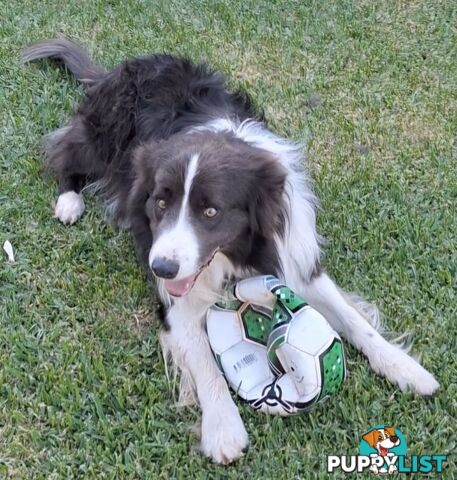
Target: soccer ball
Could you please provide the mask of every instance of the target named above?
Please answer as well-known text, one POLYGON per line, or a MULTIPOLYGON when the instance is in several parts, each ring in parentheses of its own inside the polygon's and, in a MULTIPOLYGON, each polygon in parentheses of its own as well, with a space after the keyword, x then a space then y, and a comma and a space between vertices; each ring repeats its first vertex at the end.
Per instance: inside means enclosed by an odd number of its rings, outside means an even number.
POLYGON ((218 365, 233 390, 254 408, 271 414, 288 415, 308 410, 318 402, 335 393, 344 381, 346 374, 344 352, 340 337, 329 325, 323 316, 272 275, 251 278, 238 282, 233 290, 233 298, 216 304, 207 311, 207 331, 211 347, 218 365))

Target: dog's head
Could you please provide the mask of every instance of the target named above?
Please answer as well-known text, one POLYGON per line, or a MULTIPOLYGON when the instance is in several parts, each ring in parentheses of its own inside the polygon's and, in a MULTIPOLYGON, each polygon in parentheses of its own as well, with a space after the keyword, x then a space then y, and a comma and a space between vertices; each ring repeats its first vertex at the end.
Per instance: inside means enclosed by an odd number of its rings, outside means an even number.
POLYGON ((393 427, 385 427, 381 429, 375 429, 365 434, 362 438, 372 447, 376 449, 381 456, 386 456, 390 448, 400 445, 400 440, 396 434, 393 427))
POLYGON ((269 153, 248 144, 227 133, 200 132, 191 134, 177 135, 166 141, 146 144, 136 149, 134 165, 136 178, 129 200, 129 209, 133 227, 148 228, 153 235, 147 260, 156 277, 163 278, 165 287, 172 296, 184 296, 191 290, 200 272, 210 264, 217 251, 223 252, 234 264, 263 270, 262 265, 268 264, 268 273, 276 273, 278 265, 273 245, 273 237, 280 232, 283 221, 283 192, 286 174, 279 162, 269 153))

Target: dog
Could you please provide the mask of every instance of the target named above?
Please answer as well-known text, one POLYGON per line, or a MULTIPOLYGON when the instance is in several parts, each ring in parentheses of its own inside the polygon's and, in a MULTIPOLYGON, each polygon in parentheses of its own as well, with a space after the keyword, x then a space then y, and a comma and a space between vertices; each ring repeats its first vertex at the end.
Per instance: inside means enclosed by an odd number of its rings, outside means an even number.
MULTIPOLYGON (((393 427, 385 427, 381 429, 375 429, 367 433, 362 437, 371 447, 376 449, 379 456, 384 457, 393 456, 395 455, 388 450, 399 445, 400 441, 399 437, 396 435, 393 427)), ((381 473, 392 473, 398 469, 395 465, 391 464, 386 468, 384 467, 380 469, 375 465, 371 466, 371 471, 376 474, 381 473)))
POLYGON ((223 296, 225 282, 262 274, 275 275, 324 315, 334 329, 367 356, 373 370, 404 390, 409 388, 422 395, 432 395, 439 386, 435 378, 401 348, 388 342, 377 330, 377 309, 344 293, 320 266, 320 238, 316 230, 316 200, 303 164, 304 157, 300 146, 273 133, 247 93, 229 90, 222 75, 187 59, 165 54, 129 59, 110 72, 94 64, 80 46, 65 38, 37 42, 22 53, 24 62, 47 58, 60 62, 86 87, 85 95, 72 119, 64 126, 46 137, 47 166, 58 179, 59 190, 54 216, 65 224, 74 224, 85 210, 83 195, 90 184, 95 187, 104 199, 112 220, 132 234, 140 260, 155 277, 164 312, 160 341, 166 357, 172 360, 180 372, 182 400, 197 401, 202 411, 200 430, 200 451, 217 463, 229 463, 239 458, 248 444, 248 436, 237 408, 212 355, 205 329, 205 315, 208 307, 223 296))
POLYGON ((377 450, 380 456, 387 456, 390 449, 400 444, 400 440, 394 431, 394 427, 385 427, 381 429, 375 429, 369 432, 362 437, 369 445, 377 450))

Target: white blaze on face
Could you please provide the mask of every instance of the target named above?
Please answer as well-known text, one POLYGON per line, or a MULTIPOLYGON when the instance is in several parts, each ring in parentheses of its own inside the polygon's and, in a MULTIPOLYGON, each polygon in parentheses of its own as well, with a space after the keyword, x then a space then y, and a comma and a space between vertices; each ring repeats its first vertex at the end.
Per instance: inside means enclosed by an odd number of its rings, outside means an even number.
POLYGON ((189 219, 190 210, 189 203, 189 197, 193 181, 197 173, 199 156, 195 153, 191 158, 188 165, 184 185, 184 192, 178 218, 175 224, 170 227, 160 235, 154 243, 150 251, 149 258, 149 264, 152 265, 153 259, 163 257, 179 264, 179 270, 174 280, 165 280, 165 287, 168 289, 167 285, 171 287, 170 293, 178 295, 183 295, 189 291, 192 286, 199 268, 199 248, 198 241, 191 223, 189 219))

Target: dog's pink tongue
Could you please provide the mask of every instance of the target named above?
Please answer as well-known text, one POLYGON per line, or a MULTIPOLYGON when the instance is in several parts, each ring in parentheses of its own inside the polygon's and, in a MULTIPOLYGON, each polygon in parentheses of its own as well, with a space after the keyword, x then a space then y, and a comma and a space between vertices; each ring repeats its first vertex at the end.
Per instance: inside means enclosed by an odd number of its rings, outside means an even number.
POLYGON ((191 289, 195 281, 195 274, 185 278, 181 280, 164 280, 164 284, 165 288, 169 294, 176 297, 180 297, 186 295, 191 289))

